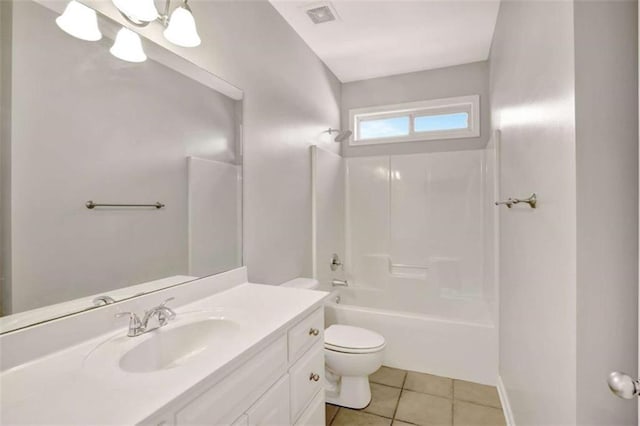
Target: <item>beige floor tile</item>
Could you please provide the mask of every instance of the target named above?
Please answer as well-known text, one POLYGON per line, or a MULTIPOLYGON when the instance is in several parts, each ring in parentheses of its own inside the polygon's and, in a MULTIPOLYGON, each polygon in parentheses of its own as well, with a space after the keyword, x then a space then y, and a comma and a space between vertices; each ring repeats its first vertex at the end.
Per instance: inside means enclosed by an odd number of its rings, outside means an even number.
POLYGON ((462 401, 454 401, 454 426, 505 426, 506 423, 501 409, 485 406, 475 404, 462 401))
POLYGON ((471 402, 482 405, 485 405, 497 408, 501 408, 501 405, 496 387, 489 386, 465 381, 459 380, 454 380, 454 399, 471 402))
POLYGON ((394 420, 392 424, 392 426, 416 426, 413 424, 404 422, 396 420, 394 420))
POLYGON ((333 421, 332 426, 391 426, 391 419, 390 419, 359 411, 342 408, 341 407, 333 421))
POLYGON ((422 373, 413 372, 409 371, 407 375, 404 386, 404 388, 409 390, 441 396, 449 398, 453 398, 453 380, 449 378, 422 373))
POLYGON ((339 407, 331 404, 326 404, 326 425, 330 425, 337 413, 339 409, 339 407))
POLYGON ((371 403, 362 411, 390 418, 392 418, 395 412, 401 392, 402 389, 374 383, 370 383, 372 398, 371 403))
POLYGON ((396 418, 401 421, 412 423, 423 426, 448 426, 452 425, 452 401, 446 398, 405 390, 403 390, 396 414, 396 418))
POLYGON ((370 382, 401 388, 403 385, 407 372, 403 370, 382 366, 378 371, 369 376, 370 382))

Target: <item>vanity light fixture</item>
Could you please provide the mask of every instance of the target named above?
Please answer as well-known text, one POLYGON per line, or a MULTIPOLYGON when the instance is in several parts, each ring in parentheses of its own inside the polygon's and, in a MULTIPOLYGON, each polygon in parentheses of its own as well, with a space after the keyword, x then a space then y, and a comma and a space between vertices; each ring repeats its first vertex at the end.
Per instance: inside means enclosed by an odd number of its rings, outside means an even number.
POLYGON ((147 58, 142 47, 142 43, 139 35, 127 28, 122 27, 118 32, 114 43, 109 52, 114 56, 125 61, 138 63, 140 62, 144 62, 147 58))
MULTIPOLYGON (((165 0, 164 14, 160 14, 155 5, 155 0, 111 0, 125 19, 135 26, 144 27, 157 20, 165 27, 164 36, 169 42, 182 47, 194 47, 201 44, 194 17, 190 8, 185 0, 170 13, 171 7, 171 0, 165 0)), ((71 0, 67 5, 63 14, 56 19, 56 23, 62 30, 75 37, 90 41, 96 41, 101 39, 102 35, 99 29, 96 11, 76 0, 71 0)), ((140 35, 123 26, 118 32, 113 45, 110 50, 111 54, 120 59, 130 62, 144 62, 147 58, 142 46, 140 35)))
POLYGON ((171 7, 171 0, 165 0, 165 6, 164 11, 161 15, 155 7, 154 0, 112 0, 113 3, 124 18, 134 25, 140 27, 144 27, 157 20, 165 27, 163 34, 168 41, 176 45, 183 47, 195 47, 201 44, 201 40, 198 34, 194 17, 190 8, 185 0, 170 13, 171 7))
POLYGON ((166 28, 163 33, 167 40, 176 45, 184 47, 195 47, 201 44, 201 40, 198 34, 194 18, 190 8, 185 0, 183 4, 176 8, 172 13, 170 17, 166 28))
POLYGON ((67 5, 62 15, 55 19, 58 27, 70 35, 83 40, 90 41, 96 41, 102 39, 102 34, 99 29, 96 12, 92 9, 81 3, 75 0, 71 0, 67 5))
POLYGON ((138 25, 144 25, 157 19, 161 16, 160 15, 155 5, 154 0, 111 0, 121 14, 129 20, 138 25))

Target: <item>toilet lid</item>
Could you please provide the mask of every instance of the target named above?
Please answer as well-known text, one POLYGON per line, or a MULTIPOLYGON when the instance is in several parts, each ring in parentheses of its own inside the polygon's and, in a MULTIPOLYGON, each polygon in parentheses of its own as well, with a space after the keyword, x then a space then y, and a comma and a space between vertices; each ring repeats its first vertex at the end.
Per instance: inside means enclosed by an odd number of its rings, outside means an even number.
POLYGON ((385 341, 384 337, 377 333, 363 328, 344 325, 332 325, 325 330, 324 339, 327 346, 350 349, 368 349, 377 348, 384 345, 385 341))

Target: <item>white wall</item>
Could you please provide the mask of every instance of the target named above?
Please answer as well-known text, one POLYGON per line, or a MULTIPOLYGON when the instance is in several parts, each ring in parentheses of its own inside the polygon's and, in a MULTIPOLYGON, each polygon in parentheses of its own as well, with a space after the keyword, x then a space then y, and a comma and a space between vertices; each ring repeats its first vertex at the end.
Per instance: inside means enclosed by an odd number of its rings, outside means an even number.
POLYGON ((506 1, 501 4, 490 59, 492 126, 502 132, 500 144, 501 197, 527 197, 533 191, 540 195, 539 209, 533 210, 521 205, 509 210, 505 206, 500 209, 500 372, 518 425, 567 425, 576 423, 576 336, 576 260, 575 149, 573 3, 569 2, 528 2, 506 1))
MULTIPOLYGON (((244 253, 251 281, 275 284, 297 277, 311 275, 311 197, 309 147, 313 143, 335 152, 339 149, 323 131, 339 125, 340 83, 271 5, 265 0, 219 2, 195 0, 189 3, 197 21, 202 43, 198 48, 190 49, 173 46, 162 37, 160 25, 152 25, 140 31, 144 35, 244 90, 243 130, 244 144, 244 253)), ((92 0, 87 2, 119 22, 124 21, 109 1, 92 0)))
POLYGON ((330 288, 330 281, 335 278, 344 279, 343 267, 333 272, 330 267, 330 260, 333 253, 338 254, 344 266, 346 262, 345 237, 345 163, 343 158, 337 154, 312 146, 311 152, 314 174, 312 181, 314 188, 314 208, 313 216, 315 236, 314 240, 315 248, 315 277, 325 288, 330 288))
POLYGON ((578 425, 621 425, 636 424, 637 401, 626 401, 613 397, 602 381, 612 370, 620 370, 637 377, 638 302, 638 32, 638 1, 580 1, 574 4, 575 31, 577 170, 577 369, 578 425))
POLYGON ((489 71, 487 61, 462 65, 346 83, 342 87, 341 109, 342 113, 342 127, 352 128, 349 118, 349 109, 395 104, 468 95, 480 95, 480 136, 475 138, 439 140, 394 144, 384 144, 350 147, 347 141, 343 143, 343 156, 364 156, 460 150, 469 149, 480 149, 486 146, 490 134, 489 93, 489 71))
MULTIPOLYGON (((109 41, 93 44, 70 37, 55 25, 55 13, 31 1, 14 3, 13 12, 11 154, 12 276, 11 312, 18 312, 138 283, 187 273, 187 156, 193 155, 232 163, 236 162, 236 136, 239 124, 235 101, 151 60, 138 64, 124 63, 108 53, 109 41), (117 203, 163 202, 167 206, 161 210, 88 210, 83 204, 88 200, 117 203)), ((234 217, 229 227, 237 226, 234 217)))
POLYGON ((498 151, 501 198, 539 193, 538 209, 500 210, 500 372, 516 424, 636 424, 637 401, 622 401, 611 395, 604 383, 609 372, 618 369, 637 375, 638 221, 638 88, 637 1, 517 2, 502 2, 490 58, 492 126, 501 131, 495 146, 498 151))

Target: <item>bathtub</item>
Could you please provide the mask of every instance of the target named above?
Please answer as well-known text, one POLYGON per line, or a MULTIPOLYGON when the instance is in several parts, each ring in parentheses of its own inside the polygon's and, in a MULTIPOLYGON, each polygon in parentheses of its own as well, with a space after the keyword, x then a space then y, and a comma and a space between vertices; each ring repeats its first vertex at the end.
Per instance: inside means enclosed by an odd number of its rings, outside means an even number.
POLYGON ((440 299, 435 306, 422 306, 429 314, 416 313, 395 309, 397 301, 388 299, 386 306, 383 298, 378 297, 366 289, 349 287, 333 290, 328 298, 325 307, 325 316, 326 326, 334 324, 343 324, 361 327, 376 331, 385 337, 386 343, 384 365, 397 368, 433 374, 495 386, 497 382, 497 361, 498 357, 497 330, 491 318, 489 307, 481 301, 467 301, 453 300, 448 304, 440 299))

